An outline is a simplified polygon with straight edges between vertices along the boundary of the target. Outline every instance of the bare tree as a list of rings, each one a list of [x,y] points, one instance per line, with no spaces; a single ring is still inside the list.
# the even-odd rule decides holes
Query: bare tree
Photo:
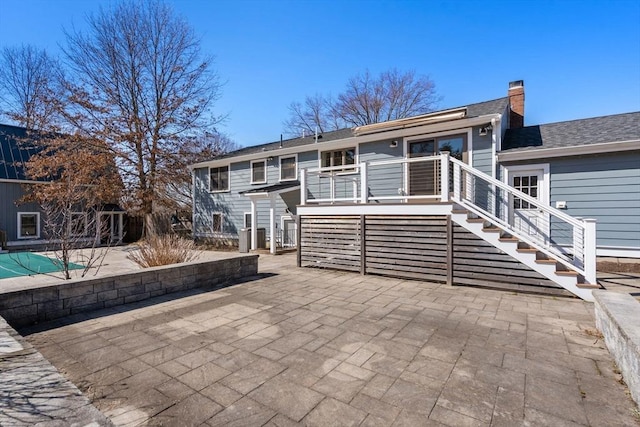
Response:
[[[2,113],[18,125],[31,129],[44,129],[53,122],[56,114],[57,84],[61,68],[58,62],[47,54],[45,50],[41,50],[31,45],[23,45],[19,47],[6,47],[2,50],[0,58],[0,98],[2,102]]]
[[[82,276],[96,263],[101,261],[107,251],[98,250],[104,230],[100,228],[98,213],[103,204],[117,202],[120,197],[121,184],[113,157],[102,142],[84,138],[74,135],[49,134],[45,137],[38,137],[39,151],[26,162],[25,171],[29,178],[40,183],[25,185],[26,194],[22,201],[38,202],[43,214],[43,232],[52,244],[53,253],[66,279],[70,278],[70,265],[73,254],[82,254],[84,268]]]
[[[343,92],[338,95],[335,100],[321,95],[306,98],[304,104],[293,102],[289,108],[290,116],[284,124],[287,134],[298,135],[303,129],[313,132],[317,126],[322,131],[334,130],[351,126],[359,126],[413,116],[433,111],[440,99],[436,93],[434,82],[428,76],[418,76],[414,71],[402,72],[392,69],[375,76],[366,71],[349,79]]]
[[[183,148],[184,141],[214,127],[222,119],[211,114],[212,105],[219,95],[221,84],[217,75],[211,68],[212,59],[201,54],[199,40],[189,25],[168,6],[159,0],[122,1],[109,10],[101,9],[97,14],[88,16],[88,32],[68,31],[65,55],[72,72],[71,79],[67,81],[69,107],[66,111],[66,118],[85,135],[106,142],[113,153],[120,169],[123,182],[149,227],[151,216],[159,204],[157,198],[163,193],[159,190],[169,179],[164,165],[173,164]]]

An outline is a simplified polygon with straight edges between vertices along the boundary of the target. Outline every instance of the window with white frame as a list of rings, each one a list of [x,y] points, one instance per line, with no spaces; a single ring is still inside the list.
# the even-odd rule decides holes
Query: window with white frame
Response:
[[[82,212],[73,212],[71,215],[71,220],[69,225],[70,227],[70,234],[73,236],[84,236],[87,232],[87,214]]]
[[[267,169],[266,160],[261,160],[257,161],[253,161],[251,164],[251,184],[263,184],[267,182],[266,171]]]
[[[209,183],[211,192],[221,192],[229,190],[229,166],[220,166],[222,167],[210,168],[209,173],[210,178]]]
[[[356,149],[353,147],[339,150],[325,151],[321,153],[321,167],[334,167],[341,166],[354,165],[356,158]],[[349,167],[351,168],[344,168],[343,171],[353,171],[356,169]]]
[[[297,157],[295,154],[294,156],[284,157],[280,157],[280,181],[295,180],[297,179]]]
[[[250,228],[251,226],[252,220],[252,216],[250,212],[245,212],[244,215],[244,227],[246,228]]]
[[[212,232],[217,233],[222,233],[223,231],[223,217],[222,213],[213,213],[212,218]]]
[[[23,239],[36,238],[40,238],[40,214],[36,212],[18,212],[18,238]]]

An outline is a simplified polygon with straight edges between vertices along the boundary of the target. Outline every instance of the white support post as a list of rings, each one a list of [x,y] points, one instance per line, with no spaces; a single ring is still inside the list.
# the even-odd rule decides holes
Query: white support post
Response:
[[[303,206],[306,204],[307,188],[307,170],[305,169],[301,169],[300,172],[300,205]]]
[[[358,193],[357,195],[358,188],[357,181],[355,178],[352,182],[353,186],[353,202],[356,203],[357,203],[358,199]]]
[[[440,169],[441,193],[441,202],[445,203],[449,201],[449,155],[450,153],[446,151],[441,151],[440,162],[441,162]]]
[[[118,228],[119,232],[118,239],[118,243],[122,243],[124,233],[123,228],[123,214],[119,214],[118,216],[119,224]]]
[[[274,255],[276,254],[276,228],[275,213],[276,205],[275,196],[271,194],[270,199],[270,253]]]
[[[257,250],[257,205],[256,207],[257,201],[251,198],[251,250]]]
[[[454,164],[453,165],[453,185],[454,199],[458,200],[462,200],[461,193],[461,170],[460,166],[456,163]]]
[[[335,203],[335,181],[334,172],[332,171],[328,173],[330,173],[330,199],[332,204]]]
[[[365,204],[368,203],[368,189],[367,170],[367,166],[368,168],[367,162],[362,162],[360,165],[361,190],[361,203]]]
[[[596,219],[583,219],[584,227],[584,261],[585,281],[588,283],[597,284],[596,271]]]

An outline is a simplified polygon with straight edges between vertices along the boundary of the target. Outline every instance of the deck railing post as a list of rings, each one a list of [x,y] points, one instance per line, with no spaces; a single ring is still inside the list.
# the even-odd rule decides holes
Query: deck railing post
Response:
[[[584,263],[585,279],[587,283],[597,284],[596,273],[596,219],[583,219],[584,227],[584,246],[583,250],[584,256]]]
[[[306,204],[307,188],[307,170],[305,169],[301,169],[300,172],[300,205],[303,206]]]
[[[462,199],[461,194],[461,169],[459,164],[455,163],[453,165],[453,187],[454,197],[457,201]]]
[[[360,165],[361,191],[361,195],[360,202],[364,204],[368,203],[368,183],[367,176],[368,174],[367,167],[368,169],[367,162],[362,162]]]
[[[446,151],[442,151],[440,158],[441,165],[440,170],[441,192],[441,201],[445,203],[449,201],[449,159],[450,153]]]

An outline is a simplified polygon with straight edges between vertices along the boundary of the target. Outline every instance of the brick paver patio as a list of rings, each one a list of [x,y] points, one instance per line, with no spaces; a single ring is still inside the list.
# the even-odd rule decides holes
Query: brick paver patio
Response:
[[[602,341],[594,334],[593,305],[574,299],[545,297],[323,270],[295,268],[295,255],[260,258],[261,278],[213,292],[184,294],[118,308],[21,331],[36,348],[91,399],[94,405],[117,425],[190,425],[287,426],[291,425],[352,426],[496,426],[507,425],[626,426],[638,423],[635,406],[618,380],[612,360]]]

